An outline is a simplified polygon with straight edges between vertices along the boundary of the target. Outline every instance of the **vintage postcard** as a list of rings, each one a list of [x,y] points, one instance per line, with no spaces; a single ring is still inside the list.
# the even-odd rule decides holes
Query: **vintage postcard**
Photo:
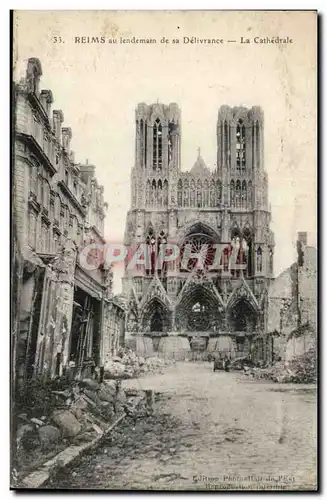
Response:
[[[12,54],[12,175],[11,488],[171,491],[317,491],[317,11],[66,11],[14,11]]]

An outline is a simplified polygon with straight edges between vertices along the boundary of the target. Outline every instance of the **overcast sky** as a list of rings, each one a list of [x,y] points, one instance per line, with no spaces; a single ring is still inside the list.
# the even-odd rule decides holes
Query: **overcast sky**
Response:
[[[218,110],[221,105],[262,106],[265,116],[265,165],[269,179],[269,199],[272,211],[272,228],[276,238],[275,275],[279,274],[296,259],[295,243],[297,231],[309,231],[309,243],[316,245],[316,49],[315,14],[306,12],[242,12],[159,12],[61,11],[53,12],[19,11],[15,21],[15,78],[23,77],[28,57],[39,57],[43,70],[41,88],[51,88],[55,98],[54,109],[62,109],[65,117],[64,126],[71,126],[73,133],[72,145],[77,163],[88,160],[96,166],[96,175],[105,188],[105,198],[109,205],[104,234],[108,240],[122,241],[126,214],[130,204],[130,174],[134,159],[134,108],[138,102],[177,102],[182,110],[182,170],[189,170],[195,161],[198,146],[207,165],[213,169],[216,161],[216,125]],[[74,36],[138,37],[167,38],[171,41],[167,45],[98,44],[74,44]],[[282,46],[275,44],[239,44],[240,37],[271,37],[276,35],[292,38],[294,43]],[[182,44],[183,37],[224,38],[225,43],[217,45]],[[55,36],[61,36],[65,43],[52,43]],[[120,280],[117,273],[115,291],[120,292]],[[180,38],[181,44],[172,45],[172,38]],[[236,43],[226,43],[235,38]]]

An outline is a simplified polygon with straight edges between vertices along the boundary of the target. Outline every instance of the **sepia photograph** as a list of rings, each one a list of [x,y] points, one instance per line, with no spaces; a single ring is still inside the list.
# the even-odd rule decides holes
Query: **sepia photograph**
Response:
[[[317,414],[318,358],[317,242],[317,69],[318,11],[238,10],[144,10],[17,10],[11,12],[12,33],[11,122],[11,268],[10,487],[15,490],[208,491],[313,492],[318,490]]]

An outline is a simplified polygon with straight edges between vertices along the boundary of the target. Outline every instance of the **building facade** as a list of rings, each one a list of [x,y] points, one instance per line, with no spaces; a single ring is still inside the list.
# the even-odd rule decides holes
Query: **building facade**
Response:
[[[143,244],[147,247],[147,265],[138,264],[132,268],[127,265],[123,283],[123,292],[129,301],[129,313],[126,319],[126,336],[144,335],[152,339],[156,350],[163,345],[180,345],[184,349],[208,351],[225,349],[234,354],[252,350],[254,338],[261,357],[267,357],[264,341],[267,325],[268,286],[273,276],[274,237],[270,229],[271,216],[268,201],[268,181],[264,166],[264,123],[262,110],[257,107],[250,108],[222,106],[219,110],[217,124],[217,167],[210,171],[199,152],[193,167],[185,172],[181,167],[181,112],[176,103],[147,105],[142,103],[137,106],[135,120],[136,133],[135,148],[135,162],[131,176],[131,208],[126,217],[125,245],[137,250]],[[172,262],[167,262],[160,268],[155,263],[164,246],[171,243],[179,247],[179,257]],[[221,245],[224,250],[217,256],[217,245]],[[243,265],[243,269],[236,269],[232,262]],[[184,340],[176,343],[176,335]],[[205,247],[205,255],[199,256]]]
[[[103,366],[106,346],[113,331],[109,325],[115,323],[121,324],[122,309],[113,304],[112,283],[112,271],[102,266],[83,266],[79,258],[80,251],[91,243],[105,244],[103,234],[106,205],[103,198],[103,187],[99,185],[95,176],[95,167],[86,162],[82,164],[75,161],[71,146],[72,130],[63,126],[64,116],[61,110],[52,110],[53,98],[51,90],[40,90],[42,68],[39,59],[30,58],[27,65],[26,76],[15,87],[14,141],[13,162],[13,219],[15,223],[15,233],[22,263],[19,274],[19,314],[17,332],[16,367],[19,380],[38,375],[52,376],[59,375],[69,368],[79,375],[98,366]],[[90,255],[91,260],[96,258]]]

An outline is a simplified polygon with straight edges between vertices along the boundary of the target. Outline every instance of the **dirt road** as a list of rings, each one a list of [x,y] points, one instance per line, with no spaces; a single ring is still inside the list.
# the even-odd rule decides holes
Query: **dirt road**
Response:
[[[166,490],[205,489],[276,489],[280,490],[301,489],[314,489],[316,481],[316,391],[314,386],[264,383],[245,380],[239,373],[213,372],[210,363],[178,363],[163,375],[148,376],[138,381],[127,381],[126,386],[155,390],[154,414],[150,416],[135,419],[128,418],[101,447],[55,481],[50,487],[60,488]]]

